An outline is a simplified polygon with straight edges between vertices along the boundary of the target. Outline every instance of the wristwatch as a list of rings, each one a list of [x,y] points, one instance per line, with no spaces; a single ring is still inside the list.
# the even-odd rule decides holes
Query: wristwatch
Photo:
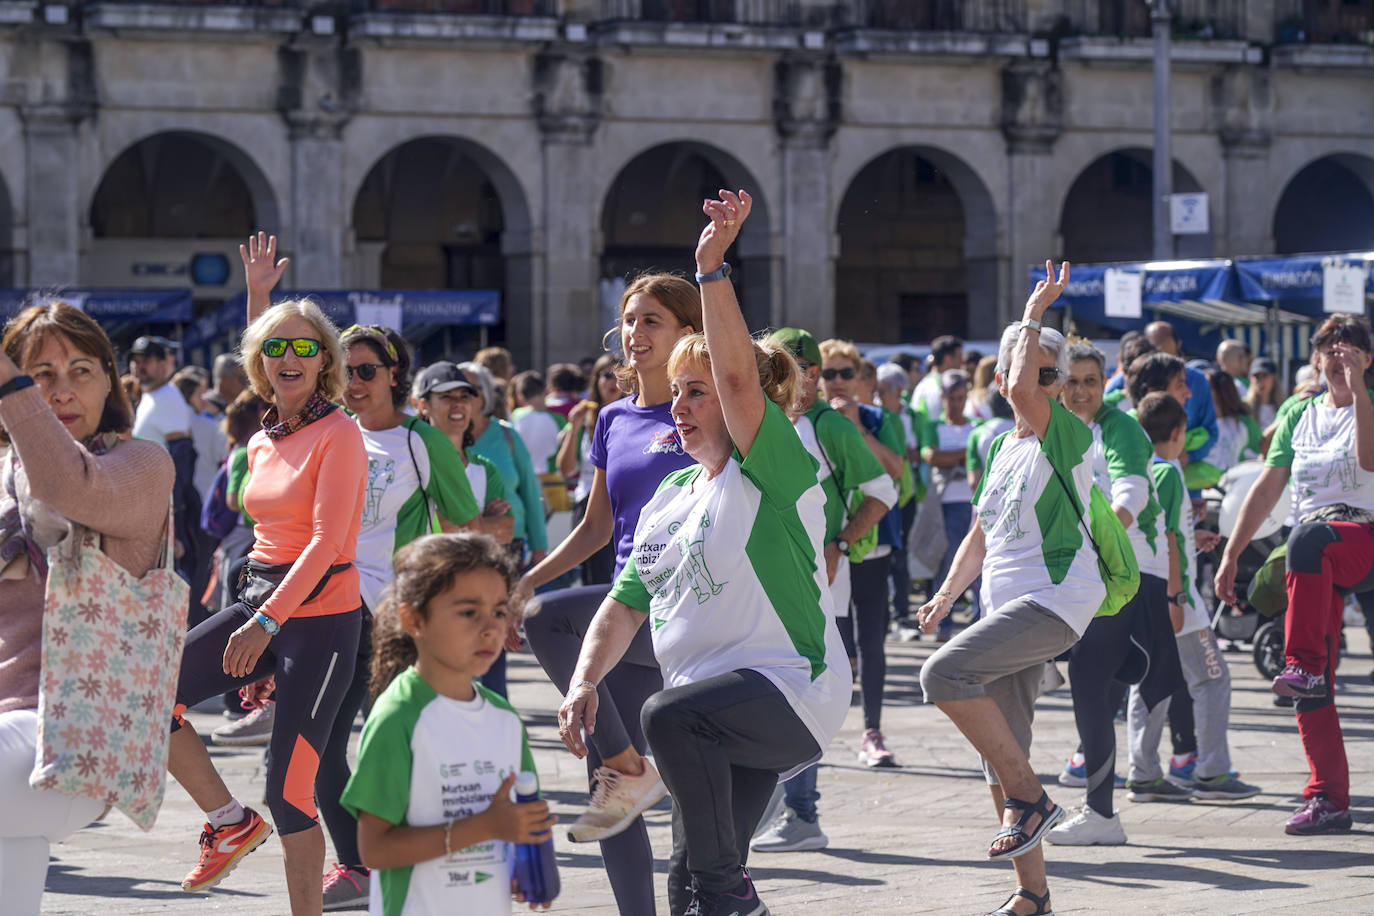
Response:
[[[1180,591],[1180,592],[1169,595],[1168,601],[1181,607],[1185,605],[1188,596],[1186,592]]]
[[[851,546],[850,542],[842,538],[835,538],[834,543],[843,555],[848,556]]]
[[[280,630],[280,624],[272,618],[260,611],[254,614],[252,619],[261,626],[266,633],[270,636],[275,636]]]
[[[1020,328],[1029,328],[1033,330],[1040,331],[1043,325],[1041,321],[1034,319],[1027,319],[1023,318],[1019,324]]]
[[[698,284],[702,284],[722,280],[730,277],[732,273],[732,269],[728,262],[723,262],[721,266],[715,270],[705,274],[699,272],[695,274]]]

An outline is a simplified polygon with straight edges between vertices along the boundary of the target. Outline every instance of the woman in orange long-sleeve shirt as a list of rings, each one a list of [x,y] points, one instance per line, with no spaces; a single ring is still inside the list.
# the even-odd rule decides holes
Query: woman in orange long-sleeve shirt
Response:
[[[253,389],[273,403],[247,448],[251,476],[243,495],[243,507],[255,520],[255,542],[238,602],[193,629],[188,636],[178,690],[178,713],[202,700],[275,675],[277,709],[267,768],[267,804],[281,835],[292,914],[320,913],[324,842],[312,793],[319,759],[352,676],[361,622],[359,575],[353,565],[364,497],[367,459],[360,431],[336,404],[345,386],[345,363],[337,329],[312,302],[300,299],[260,310],[251,303],[241,351]],[[195,730],[179,718],[175,721],[168,768],[207,815],[198,863],[181,883],[185,890],[199,892],[218,883],[240,859],[266,839],[272,829],[258,813],[241,805],[224,785]],[[281,271],[265,238],[258,237],[244,253],[251,288],[255,269]]]

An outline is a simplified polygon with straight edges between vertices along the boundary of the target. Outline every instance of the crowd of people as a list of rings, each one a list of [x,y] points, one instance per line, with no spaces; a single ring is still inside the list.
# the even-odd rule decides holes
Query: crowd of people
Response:
[[[50,846],[100,816],[112,802],[29,785],[59,673],[44,670],[50,550],[82,531],[132,577],[171,563],[191,588],[165,766],[206,817],[185,891],[207,891],[276,830],[293,914],[365,907],[379,913],[506,912],[520,896],[511,879],[511,843],[538,843],[555,824],[545,801],[514,798],[515,776],[535,769],[522,719],[506,699],[505,654],[527,647],[562,696],[557,736],[587,766],[588,797],[566,834],[573,843],[597,842],[621,913],[653,914],[659,890],[643,813],[671,795],[673,843],[666,894],[674,916],[767,913],[747,869],[749,855],[824,848],[816,765],[840,729],[856,688],[864,722],[857,757],[870,768],[899,766],[882,730],[888,636],[927,634],[938,646],[921,668],[921,690],[980,755],[999,826],[985,857],[1012,861],[1016,887],[992,916],[1051,913],[1043,841],[1070,846],[1127,843],[1115,790],[1136,802],[1248,799],[1261,791],[1232,768],[1227,736],[1232,682],[1211,619],[1246,607],[1236,576],[1242,554],[1287,487],[1293,503],[1286,554],[1285,664],[1272,689],[1292,702],[1312,775],[1286,832],[1304,835],[1351,829],[1349,774],[1334,696],[1345,598],[1374,591],[1374,343],[1367,319],[1333,315],[1313,336],[1310,369],[1285,401],[1276,365],[1227,339],[1212,359],[1185,362],[1175,330],[1162,321],[1123,336],[1114,373],[1100,350],[1045,323],[1071,272],[1053,265],[987,357],[940,336],[924,361],[906,353],[875,367],[854,344],[793,327],[750,333],[724,260],[753,204],[745,191],[705,200],[693,282],[673,273],[647,273],[629,282],[600,358],[519,372],[501,347],[419,368],[399,329],[360,325],[339,330],[310,299],[272,299],[288,262],[262,232],[242,246],[248,301],[241,347],[205,369],[179,365],[174,341],[138,337],[122,378],[110,340],[92,319],[66,303],[32,305],[6,326],[0,359],[4,489],[0,499],[0,794],[0,896],[8,913],[39,912]],[[1078,738],[1058,782],[1086,793],[1071,817],[1042,787],[1028,760],[1037,697],[1064,683],[1055,662],[1066,662]],[[221,695],[230,718],[210,735],[218,744],[266,744],[265,817],[233,795],[185,711]],[[1202,492],[1246,459],[1264,462],[1224,546],[1207,524]],[[1115,720],[1126,717],[1128,775],[1117,775]],[[572,532],[550,545],[546,520],[570,510]],[[353,766],[348,742],[360,714],[366,722]],[[1158,749],[1166,722],[1174,745],[1166,769]],[[326,870],[326,830],[337,860]]]

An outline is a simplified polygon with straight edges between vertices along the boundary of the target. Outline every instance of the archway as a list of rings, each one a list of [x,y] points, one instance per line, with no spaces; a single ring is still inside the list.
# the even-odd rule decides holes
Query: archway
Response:
[[[1086,263],[1151,259],[1153,252],[1153,173],[1150,149],[1130,148],[1114,151],[1098,158],[1079,174],[1068,192],[1061,212],[1060,235],[1063,241],[1063,256],[1071,261]],[[1204,258],[1212,256],[1212,235],[1175,236],[1175,257],[1180,258]],[[1173,187],[1175,194],[1203,191],[1202,185],[1176,160],[1173,165]]]
[[[1374,159],[1356,154],[1336,154],[1317,159],[1299,171],[1285,186],[1275,210],[1273,229],[1276,251],[1281,254],[1309,252],[1374,249]]]
[[[998,278],[996,258],[996,217],[991,195],[978,175],[959,158],[936,148],[910,146],[892,150],[868,162],[849,183],[839,208],[838,225],[840,252],[835,271],[835,331],[838,336],[868,342],[920,341],[944,334],[982,336],[975,329],[996,327]]]
[[[492,328],[448,327],[424,340],[417,339],[423,359],[465,358],[487,343],[507,345],[518,365],[528,366],[531,358],[531,289],[528,206],[515,178],[494,154],[470,141],[448,136],[430,136],[410,140],[388,151],[368,172],[355,197],[351,220],[359,257],[358,286],[397,289],[495,289],[502,295],[501,322]],[[526,244],[512,244],[520,234]]]
[[[605,196],[601,217],[602,241],[601,264],[603,318],[608,328],[614,320],[613,307],[618,305],[620,282],[651,269],[691,274],[695,241],[705,220],[701,210],[702,199],[716,196],[721,188],[747,188],[754,197],[753,211],[728,255],[746,322],[754,331],[770,324],[771,287],[770,222],[767,204],[758,181],[732,156],[706,144],[684,141],[659,145],[637,155],[618,172]]]

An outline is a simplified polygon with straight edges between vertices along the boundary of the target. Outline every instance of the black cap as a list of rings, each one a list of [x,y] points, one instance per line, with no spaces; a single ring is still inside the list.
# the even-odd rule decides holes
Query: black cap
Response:
[[[1266,373],[1272,375],[1277,375],[1277,368],[1276,364],[1272,359],[1266,358],[1257,358],[1251,361],[1249,372],[1250,376]]]
[[[159,336],[149,336],[145,335],[137,338],[129,351],[130,355],[145,355],[157,359],[161,359],[177,351],[177,344],[166,338]]]
[[[424,398],[434,394],[465,387],[480,396],[481,391],[456,364],[449,361],[439,361],[427,367],[417,374],[413,386],[414,396]]]

